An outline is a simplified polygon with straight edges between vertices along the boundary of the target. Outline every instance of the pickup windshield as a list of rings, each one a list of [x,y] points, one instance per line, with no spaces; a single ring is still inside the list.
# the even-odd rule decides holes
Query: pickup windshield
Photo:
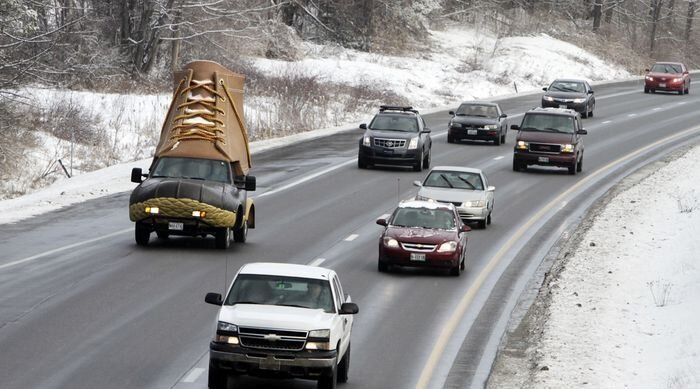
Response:
[[[529,131],[548,132],[574,134],[574,122],[571,116],[545,114],[531,114],[529,113],[524,116],[521,126],[521,131]]]
[[[151,173],[151,178],[165,177],[166,178],[181,178],[214,181],[225,183],[231,183],[230,165],[224,161],[203,159],[175,157],[162,157],[157,162]]]
[[[319,309],[329,313],[335,313],[333,302],[332,293],[329,282],[325,280],[282,276],[240,274],[236,279],[225,301],[225,305],[248,304],[255,304],[285,306],[313,309]]]

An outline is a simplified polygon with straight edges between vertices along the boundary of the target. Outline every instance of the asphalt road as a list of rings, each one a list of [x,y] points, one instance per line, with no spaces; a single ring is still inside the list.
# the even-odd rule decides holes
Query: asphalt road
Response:
[[[15,224],[0,226],[0,377],[2,388],[206,388],[207,347],[213,332],[216,308],[202,301],[207,291],[223,291],[239,265],[257,260],[307,264],[313,262],[337,270],[345,289],[360,306],[353,331],[350,381],[341,388],[478,387],[486,375],[505,321],[523,284],[541,260],[542,253],[598,197],[624,175],[678,147],[700,140],[700,92],[691,87],[691,95],[643,94],[641,81],[596,87],[597,105],[594,118],[583,120],[587,131],[583,173],[571,177],[565,169],[533,168],[524,173],[511,171],[514,130],[509,133],[506,145],[448,144],[444,132],[450,116],[445,112],[425,116],[433,132],[433,165],[463,165],[483,168],[497,192],[492,226],[469,233],[468,270],[458,279],[439,272],[409,270],[384,275],[376,272],[377,242],[381,229],[374,219],[393,210],[398,200],[410,197],[418,190],[411,183],[425,175],[405,169],[357,170],[355,158],[360,129],[255,155],[253,172],[258,178],[256,229],[250,230],[248,242],[224,252],[214,249],[214,239],[175,238],[160,242],[153,236],[149,248],[136,247],[127,211],[128,193],[98,199]],[[539,104],[539,94],[500,101],[504,109],[518,125],[524,111]],[[314,388],[312,381],[270,381],[246,379],[241,388]]]

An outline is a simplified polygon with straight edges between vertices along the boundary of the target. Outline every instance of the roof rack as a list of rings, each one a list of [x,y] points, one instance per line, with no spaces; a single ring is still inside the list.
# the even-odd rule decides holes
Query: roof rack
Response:
[[[390,111],[391,111],[412,112],[417,114],[420,113],[411,106],[398,106],[384,105],[380,105],[380,107],[379,112]]]

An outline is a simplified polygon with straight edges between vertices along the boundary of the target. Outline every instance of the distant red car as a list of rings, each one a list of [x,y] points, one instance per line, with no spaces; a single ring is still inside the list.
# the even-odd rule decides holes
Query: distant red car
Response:
[[[663,91],[676,91],[680,95],[689,93],[690,83],[691,82],[688,70],[684,64],[671,62],[656,62],[651,69],[646,69],[644,93],[654,93],[658,90]]]
[[[467,232],[471,230],[469,226],[463,224],[453,204],[418,200],[401,202],[396,209],[388,219],[378,219],[376,223],[386,227],[379,240],[379,248],[378,271],[383,272],[389,271],[389,265],[442,268],[450,269],[450,275],[457,276],[465,269],[466,263]]]

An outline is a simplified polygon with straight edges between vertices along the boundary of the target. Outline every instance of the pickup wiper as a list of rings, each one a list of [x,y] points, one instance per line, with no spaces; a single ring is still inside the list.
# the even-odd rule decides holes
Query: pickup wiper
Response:
[[[264,303],[253,301],[237,301],[233,303],[230,305],[241,304],[255,304],[257,305],[262,304]]]
[[[274,304],[278,306],[294,307],[310,309],[313,309],[307,306],[295,304]]]
[[[187,179],[201,180],[205,180],[204,178],[198,177],[183,176],[182,178]]]
[[[539,131],[541,130],[535,127],[523,127],[519,130],[524,131]]]
[[[151,178],[176,178],[171,176],[165,175],[152,175]]]
[[[543,130],[547,131],[561,133],[571,133],[571,132],[564,130],[556,128],[546,128]]]

